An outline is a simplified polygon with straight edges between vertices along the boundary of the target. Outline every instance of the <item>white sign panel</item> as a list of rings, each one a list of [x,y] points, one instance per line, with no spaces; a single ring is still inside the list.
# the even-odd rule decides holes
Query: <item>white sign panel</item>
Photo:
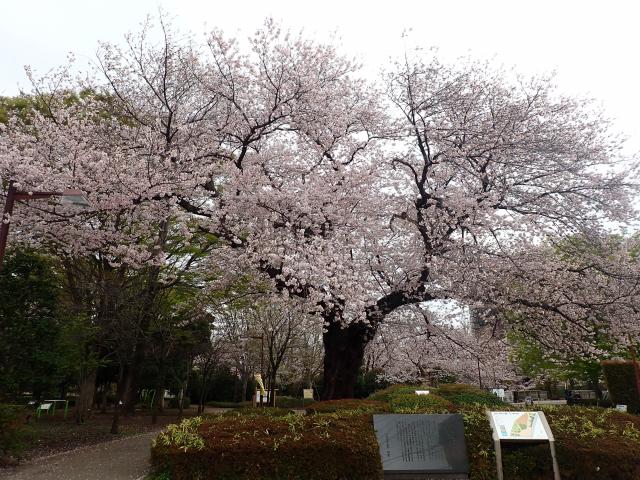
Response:
[[[505,390],[501,388],[495,388],[497,389],[492,389],[491,392],[498,397],[502,399],[505,397]]]
[[[303,389],[303,398],[306,399],[313,399],[313,389]]]
[[[428,390],[415,390],[415,394],[418,395],[429,395],[430,391]]]
[[[550,440],[545,430],[542,418],[538,412],[490,412],[498,437],[502,440]]]
[[[616,409],[621,412],[627,412],[627,405],[619,404],[617,406],[616,404]]]

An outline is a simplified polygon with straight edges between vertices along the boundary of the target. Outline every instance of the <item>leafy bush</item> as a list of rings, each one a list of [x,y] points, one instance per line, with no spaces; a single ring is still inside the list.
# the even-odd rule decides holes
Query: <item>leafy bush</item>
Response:
[[[185,419],[179,424],[172,424],[168,426],[166,431],[161,432],[154,442],[154,446],[159,446],[174,447],[182,451],[186,452],[191,449],[200,450],[204,449],[204,441],[198,432],[198,428],[203,424],[203,417],[194,417]]]
[[[391,409],[394,413],[448,413],[454,410],[453,404],[448,400],[440,396],[434,394],[424,395],[418,395],[414,394],[405,394],[393,396],[390,401]]]
[[[614,404],[622,404],[627,405],[629,413],[640,413],[640,393],[637,386],[636,373],[633,362],[629,361],[603,361],[602,364],[604,376],[609,390],[610,396]]]
[[[303,404],[303,400],[302,398],[287,396],[276,396],[276,406],[280,408],[303,408],[303,407],[311,404],[313,402],[310,399],[304,400],[304,406]]]
[[[457,406],[472,404],[479,404],[489,406],[501,406],[505,404],[496,395],[473,386],[464,384],[445,384],[438,387],[434,392],[447,399]]]
[[[244,407],[237,408],[224,413],[223,415],[228,417],[247,416],[257,416],[276,417],[280,417],[288,415],[294,413],[289,409],[284,408],[243,406]]]
[[[395,384],[383,389],[378,391],[372,394],[367,398],[370,400],[374,400],[387,402],[390,401],[393,396],[407,394],[415,394],[415,390],[433,390],[433,388],[428,386],[400,384]]]
[[[381,378],[382,370],[380,369],[375,369],[365,372],[361,371],[358,376],[355,388],[355,397],[359,398],[363,398],[367,397],[376,391],[387,387],[389,383]]]
[[[389,405],[385,402],[376,400],[364,399],[344,399],[340,400],[333,400],[316,402],[306,409],[307,413],[310,414],[331,413],[345,411],[355,411],[363,413],[380,413],[389,411]]]
[[[157,478],[170,478],[174,480],[192,479],[241,480],[249,479],[280,480],[288,479],[323,480],[347,479],[354,480],[374,480],[382,478],[382,468],[370,416],[351,411],[343,414],[332,414],[305,416],[294,414],[279,417],[259,416],[218,416],[207,420],[198,427],[198,434],[204,439],[205,447],[200,449],[181,449],[179,444],[156,441],[152,449],[152,464]]]
[[[471,386],[459,385],[445,385],[426,396],[414,395],[415,386],[399,385],[380,393],[377,398],[389,397],[389,403],[378,400],[343,400],[318,402],[308,409],[313,415],[290,414],[286,409],[242,409],[205,419],[195,433],[204,440],[204,449],[191,448],[192,443],[174,435],[176,442],[155,443],[152,458],[158,479],[202,479],[241,480],[258,478],[267,480],[310,479],[315,480],[380,479],[382,475],[378,448],[373,427],[372,413],[390,411],[397,413],[438,413],[454,411],[463,415],[472,480],[493,480],[497,477],[491,428],[486,413],[490,401],[494,401],[490,394]],[[555,438],[561,478],[571,480],[637,480],[640,476],[640,417],[609,409],[568,406],[543,406]],[[545,480],[552,477],[552,468],[548,444],[517,445],[503,444],[503,463],[505,478],[523,480]],[[510,411],[516,407],[496,403],[491,410]]]
[[[610,409],[594,407],[556,407],[543,409],[555,438],[559,464],[563,479],[575,480],[592,478],[603,479],[640,479],[640,458],[637,453],[640,449],[640,418]]]
[[[24,407],[14,405],[0,404],[0,457],[4,453],[12,452],[19,448],[20,444],[20,423],[21,425],[20,414]]]

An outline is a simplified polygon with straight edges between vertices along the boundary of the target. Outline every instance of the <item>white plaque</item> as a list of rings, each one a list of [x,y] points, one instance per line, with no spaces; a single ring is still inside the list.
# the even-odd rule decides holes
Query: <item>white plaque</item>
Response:
[[[415,394],[418,395],[429,395],[430,391],[428,390],[415,390]]]
[[[505,390],[502,388],[496,388],[491,390],[492,393],[501,399],[504,399],[505,395]]]
[[[527,441],[532,440],[550,440],[545,428],[544,422],[539,412],[524,411],[526,412],[490,412],[498,436],[500,440],[518,441],[519,440]]]
[[[627,405],[619,404],[617,406],[616,404],[616,409],[621,412],[625,412],[625,414],[628,410],[627,409]]]
[[[303,398],[306,399],[313,399],[313,389],[303,389]]]

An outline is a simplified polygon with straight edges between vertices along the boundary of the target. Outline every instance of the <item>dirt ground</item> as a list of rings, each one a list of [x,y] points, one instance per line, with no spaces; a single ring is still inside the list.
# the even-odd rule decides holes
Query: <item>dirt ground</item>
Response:
[[[151,424],[151,416],[146,411],[133,416],[121,416],[120,432],[117,436],[109,433],[112,417],[111,413],[104,414],[96,413],[85,424],[77,425],[71,415],[65,420],[62,412],[56,412],[55,416],[44,417],[25,426],[24,447],[20,454],[20,465],[0,469],[0,480],[141,480],[148,472],[151,442],[163,427],[178,420],[177,410],[167,410],[159,416],[157,424]],[[207,408],[207,414],[224,412],[229,409],[215,408]],[[198,411],[194,408],[184,410],[184,416],[194,416]]]
[[[71,410],[66,420],[62,411],[58,410],[55,415],[43,416],[37,421],[33,418],[24,427],[24,433],[22,441],[23,447],[19,453],[19,459],[21,463],[82,447],[123,438],[134,435],[158,430],[170,423],[175,423],[178,419],[178,409],[167,409],[159,416],[155,425],[151,423],[150,413],[142,411],[133,416],[120,416],[120,433],[116,435],[110,433],[113,412],[102,413],[96,412],[83,424],[79,425],[75,423]],[[197,412],[196,408],[184,409],[184,416],[194,416]]]

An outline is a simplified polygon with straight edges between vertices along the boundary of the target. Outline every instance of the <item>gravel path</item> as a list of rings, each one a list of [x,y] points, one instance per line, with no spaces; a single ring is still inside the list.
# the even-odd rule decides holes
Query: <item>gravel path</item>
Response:
[[[142,434],[78,449],[48,457],[41,458],[19,467],[0,471],[0,478],[10,480],[134,480],[143,478],[148,471],[151,441],[157,436],[158,431]]]

